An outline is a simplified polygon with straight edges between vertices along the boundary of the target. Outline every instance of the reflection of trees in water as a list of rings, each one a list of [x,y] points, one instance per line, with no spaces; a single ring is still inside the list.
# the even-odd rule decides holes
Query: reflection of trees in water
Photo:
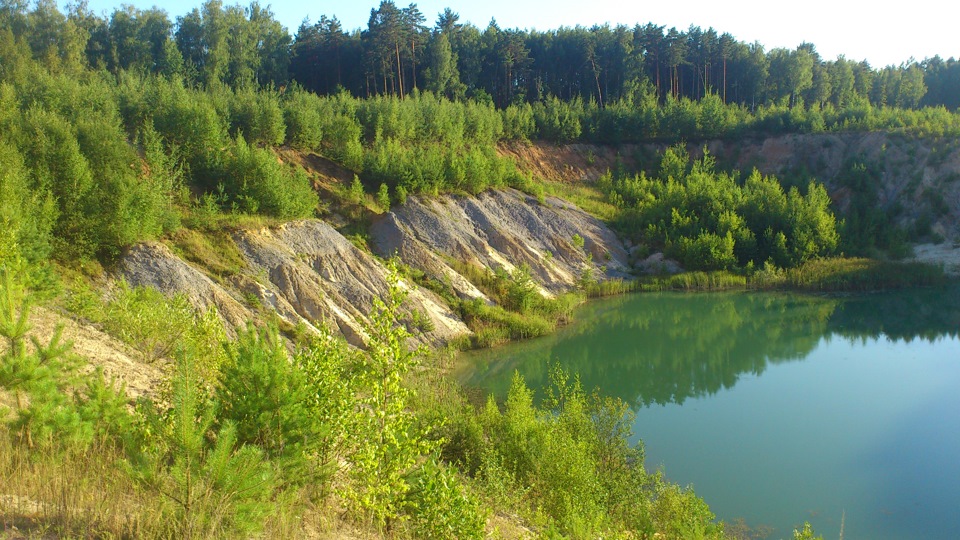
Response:
[[[546,385],[551,365],[558,363],[571,373],[579,373],[584,389],[601,388],[605,394],[617,396],[638,407],[652,404],[680,403],[689,398],[711,394],[734,385],[742,374],[761,374],[768,364],[805,358],[826,335],[838,335],[851,339],[875,339],[882,336],[909,341],[917,338],[931,341],[960,334],[960,286],[946,288],[839,297],[765,293],[673,294],[641,294],[588,304],[577,316],[579,322],[559,334],[484,352],[469,357],[476,370],[464,381],[504,396],[516,369],[533,389]]]
[[[933,341],[946,337],[956,338],[960,333],[960,286],[946,287],[849,297],[843,301],[830,319],[829,331],[849,338],[876,339],[882,336],[908,342],[917,339]]]
[[[802,358],[816,346],[837,303],[833,300],[806,296],[770,294],[646,294],[624,298],[617,302],[596,304],[579,313],[577,327],[552,338],[523,344],[512,350],[509,358],[504,362],[494,350],[477,361],[496,368],[478,374],[473,381],[500,394],[507,388],[514,369],[519,371],[531,387],[538,388],[546,383],[550,366],[556,362],[571,373],[578,373],[586,390],[598,387],[606,394],[617,396],[636,406],[658,403],[681,403],[688,398],[713,393],[733,385],[742,373],[761,374],[768,362]]]

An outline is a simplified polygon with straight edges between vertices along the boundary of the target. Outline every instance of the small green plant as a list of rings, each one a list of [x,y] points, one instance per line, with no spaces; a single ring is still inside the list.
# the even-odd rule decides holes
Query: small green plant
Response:
[[[435,330],[435,324],[428,314],[415,308],[411,313],[411,325],[414,331],[422,333],[428,333]]]
[[[576,233],[571,237],[571,241],[574,247],[578,250],[584,250],[585,241],[583,237]]]
[[[428,439],[425,432],[408,408],[411,392],[403,383],[404,376],[419,364],[423,351],[419,348],[411,350],[407,340],[410,335],[403,326],[397,324],[399,307],[405,297],[395,271],[390,271],[389,276],[390,293],[386,301],[375,300],[375,309],[367,329],[370,339],[367,350],[356,374],[362,393],[356,418],[356,430],[369,434],[349,456],[351,483],[345,494],[356,512],[380,527],[390,527],[393,522],[403,519],[402,509],[410,489],[409,475],[415,471],[420,457],[430,453],[437,447],[437,443]]]
[[[401,205],[405,205],[407,201],[408,193],[407,189],[401,185],[397,185],[395,191],[396,198],[397,204]]]
[[[148,432],[154,435],[144,454],[137,461],[139,467],[134,472],[144,485],[162,495],[171,502],[168,518],[173,525],[171,535],[183,538],[199,538],[248,535],[261,529],[266,518],[274,507],[270,499],[275,487],[273,471],[257,447],[238,444],[236,424],[226,420],[215,429],[217,417],[216,405],[202,389],[192,354],[184,352],[178,356],[173,382],[171,408],[160,414],[148,407],[146,413]]]
[[[809,522],[805,522],[801,529],[794,529],[793,534],[793,540],[823,540],[823,537],[820,535],[816,535],[811,526]],[[842,539],[842,532],[841,537]]]
[[[353,180],[348,189],[348,200],[354,204],[361,205],[363,204],[365,197],[365,193],[363,185],[358,175],[354,175]]]
[[[389,193],[388,187],[386,183],[381,183],[378,191],[376,196],[376,200],[381,209],[383,213],[389,212],[391,203]]]

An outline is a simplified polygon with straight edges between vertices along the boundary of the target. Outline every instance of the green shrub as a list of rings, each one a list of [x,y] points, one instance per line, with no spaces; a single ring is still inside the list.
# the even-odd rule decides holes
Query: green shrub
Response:
[[[323,140],[323,121],[320,115],[320,98],[299,88],[295,88],[287,92],[282,103],[284,118],[286,125],[286,144],[302,150],[318,150]]]
[[[223,425],[230,423],[235,427],[237,443],[259,447],[279,468],[280,473],[287,483],[302,485],[320,480],[315,467],[315,445],[321,442],[325,429],[321,418],[311,407],[312,390],[299,363],[292,361],[276,329],[258,330],[251,326],[238,335],[237,341],[227,344],[227,360],[220,371],[220,378],[215,397],[221,406],[217,421]]]
[[[229,97],[229,117],[230,131],[232,135],[242,134],[247,141],[254,144],[263,144],[272,146],[282,144],[285,139],[285,129],[284,112],[279,101],[279,96],[276,92],[263,90],[257,91],[251,88],[244,88],[232,92]]]
[[[244,536],[257,533],[278,503],[271,498],[276,487],[273,472],[258,447],[238,444],[236,426],[226,421],[215,430],[216,406],[203,390],[196,374],[192,352],[184,352],[177,357],[170,408],[160,414],[147,406],[145,427],[150,438],[135,462],[134,474],[146,488],[168,497],[172,504],[164,509],[165,521],[171,528],[165,534],[186,538],[205,537]]]
[[[433,539],[475,539],[484,538],[485,517],[479,501],[468,493],[456,473],[432,460],[427,460],[412,477],[407,504],[407,511],[412,517],[412,527],[416,538]]]
[[[232,154],[227,157],[221,181],[229,201],[238,210],[249,213],[259,213],[283,219],[294,219],[312,216],[318,202],[318,197],[305,173],[300,169],[289,170],[278,162],[276,156],[269,150],[258,148],[247,143],[242,136],[238,136],[235,142]]]

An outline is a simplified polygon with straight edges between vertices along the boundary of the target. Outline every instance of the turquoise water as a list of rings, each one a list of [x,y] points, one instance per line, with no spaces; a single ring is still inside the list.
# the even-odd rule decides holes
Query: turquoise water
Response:
[[[672,481],[693,487],[728,524],[740,519],[769,538],[790,538],[793,528],[809,520],[824,538],[839,538],[842,521],[844,539],[960,539],[960,288],[859,296],[825,297],[765,293],[643,294],[590,303],[577,313],[577,323],[552,336],[468,355],[461,380],[503,396],[515,370],[534,388],[542,387],[553,363],[580,374],[583,385],[626,400],[636,412],[635,436],[644,442],[647,468],[662,468]]]

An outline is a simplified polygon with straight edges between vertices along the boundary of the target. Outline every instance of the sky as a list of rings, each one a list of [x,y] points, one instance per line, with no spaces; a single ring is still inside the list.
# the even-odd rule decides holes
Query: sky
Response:
[[[446,6],[459,13],[461,22],[470,22],[482,29],[495,17],[499,27],[548,30],[563,26],[652,23],[684,30],[693,25],[729,33],[742,42],[759,42],[768,50],[779,47],[794,48],[804,42],[813,43],[823,59],[832,60],[841,55],[852,61],[866,60],[874,67],[902,64],[912,58],[919,60],[937,55],[960,58],[960,34],[956,30],[960,14],[960,5],[948,0],[917,0],[892,4],[859,0],[808,0],[788,3],[765,0],[661,0],[657,2],[630,0],[421,0],[416,3],[431,27]],[[318,0],[299,2],[261,0],[261,5],[269,5],[277,18],[293,36],[306,16],[313,23],[323,15],[336,16],[347,30],[365,28],[372,8],[379,6],[379,0]],[[201,5],[202,0],[127,0],[123,2],[144,9],[157,5],[168,12],[172,20]],[[117,0],[88,0],[88,7],[98,15],[111,13],[121,2]],[[408,6],[410,0],[394,0],[399,7]],[[238,2],[224,0],[226,6]]]

